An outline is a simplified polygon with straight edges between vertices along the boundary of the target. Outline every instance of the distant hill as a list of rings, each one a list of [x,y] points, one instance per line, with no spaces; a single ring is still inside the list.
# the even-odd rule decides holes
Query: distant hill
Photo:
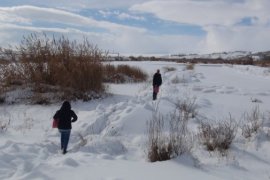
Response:
[[[253,62],[259,62],[261,63],[263,61],[268,63],[268,60],[270,63],[270,51],[260,52],[238,51],[234,51],[230,52],[225,52],[206,54],[183,54],[161,55],[145,55],[133,56],[123,55],[119,54],[111,56],[109,54],[107,60],[110,61],[141,61],[148,60],[152,61],[159,60],[170,61],[189,62],[193,62],[214,63],[224,63],[228,62],[240,64],[253,64]]]

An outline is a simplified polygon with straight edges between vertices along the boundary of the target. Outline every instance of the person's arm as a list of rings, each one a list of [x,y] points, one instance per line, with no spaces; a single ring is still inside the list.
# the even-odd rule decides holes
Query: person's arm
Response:
[[[71,115],[72,119],[71,122],[73,122],[77,121],[78,117],[77,116],[73,110],[71,110],[72,114]]]
[[[162,84],[162,79],[161,74],[159,74],[157,80],[158,78],[157,82],[158,86],[161,86]]]
[[[59,119],[59,111],[57,111],[53,117],[53,119]]]

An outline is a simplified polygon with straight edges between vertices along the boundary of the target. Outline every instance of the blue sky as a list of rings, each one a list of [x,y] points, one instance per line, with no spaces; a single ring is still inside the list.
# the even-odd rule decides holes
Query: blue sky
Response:
[[[159,34],[176,34],[189,35],[200,36],[205,35],[205,31],[199,26],[194,25],[190,24],[174,22],[175,21],[165,20],[161,19],[150,13],[137,13],[131,12],[125,9],[114,9],[106,10],[108,9],[103,10],[93,9],[82,9],[82,10],[78,12],[78,14],[95,18],[97,20],[113,22],[119,24],[130,26],[143,28],[147,29],[150,33]]]
[[[145,54],[204,53],[242,50],[247,51],[264,51],[269,50],[270,44],[270,15],[269,10],[270,4],[269,0],[168,0],[69,0],[1,0],[0,5],[0,45],[5,47],[9,44],[14,44],[19,43],[23,35],[27,35],[31,33],[46,33],[50,35],[64,35],[72,39],[78,40],[87,37],[90,41],[101,49],[122,54],[138,55]]]

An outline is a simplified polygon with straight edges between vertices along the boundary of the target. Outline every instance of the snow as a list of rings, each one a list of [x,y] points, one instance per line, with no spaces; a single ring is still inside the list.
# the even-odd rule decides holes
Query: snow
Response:
[[[59,150],[59,134],[57,130],[51,128],[52,116],[60,108],[61,103],[43,106],[39,105],[11,105],[1,104],[0,109],[0,122],[7,125],[7,130],[0,131],[0,179],[15,180],[52,180],[56,179],[105,180],[161,180],[168,179],[172,180],[185,179],[218,180],[230,179],[235,180],[251,180],[255,179],[270,180],[270,122],[269,118],[270,96],[269,69],[260,67],[233,65],[212,65],[196,64],[194,70],[186,70],[185,65],[171,62],[128,62],[110,62],[114,64],[127,64],[139,67],[149,74],[150,79],[146,82],[133,84],[107,84],[110,95],[102,99],[93,100],[89,102],[71,102],[72,108],[77,114],[79,118],[73,125],[67,155],[62,155]],[[261,112],[265,114],[266,118],[262,127],[257,134],[248,139],[241,136],[241,131],[239,128],[236,138],[226,156],[222,156],[216,152],[209,152],[198,141],[194,141],[194,146],[190,152],[169,161],[151,163],[147,161],[146,148],[146,123],[152,118],[152,113],[157,110],[164,115],[174,111],[174,103],[179,99],[183,99],[188,97],[195,98],[198,106],[198,117],[206,117],[212,120],[225,120],[230,114],[241,124],[243,113],[251,111],[255,107],[259,107]],[[151,78],[156,69],[160,69],[163,79],[163,84],[158,95],[158,101],[152,102],[152,95]],[[190,119],[188,128],[195,134],[198,130],[198,123],[197,119]],[[175,67],[175,71],[165,72],[164,67]],[[171,82],[176,77],[180,78],[178,82]],[[260,100],[255,102],[254,99]],[[15,92],[19,94],[19,90]]]

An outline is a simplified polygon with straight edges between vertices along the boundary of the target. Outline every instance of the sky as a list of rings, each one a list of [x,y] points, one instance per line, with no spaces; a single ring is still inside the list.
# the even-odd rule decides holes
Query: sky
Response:
[[[130,55],[161,54],[178,54],[199,53],[197,54],[231,51],[250,51],[254,52],[270,50],[270,0],[75,0],[0,0],[0,46],[3,47],[20,43],[22,37],[34,33],[40,34],[45,33],[50,36],[58,36],[63,35],[71,39],[81,40],[86,36],[92,44],[97,45],[100,49],[114,53]]]

